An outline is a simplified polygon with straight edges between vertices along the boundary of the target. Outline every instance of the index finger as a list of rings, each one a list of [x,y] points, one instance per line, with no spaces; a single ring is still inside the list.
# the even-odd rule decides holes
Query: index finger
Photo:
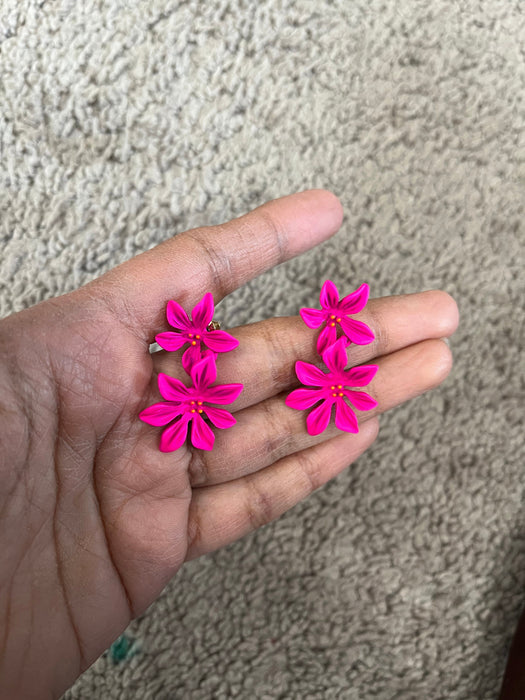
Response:
[[[211,292],[216,303],[229,293],[263,272],[313,247],[333,235],[341,226],[343,215],[342,205],[337,197],[327,190],[315,189],[297,193],[270,201],[227,223],[188,230],[114,268],[90,284],[103,285],[102,294],[107,303],[120,319],[148,342],[153,342],[154,336],[166,327],[165,312],[167,300],[174,299],[189,311],[207,292]]]

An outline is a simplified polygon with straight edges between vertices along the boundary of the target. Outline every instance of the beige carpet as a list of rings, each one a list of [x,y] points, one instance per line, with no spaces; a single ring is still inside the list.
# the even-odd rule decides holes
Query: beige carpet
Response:
[[[375,297],[442,287],[458,300],[462,323],[451,344],[456,365],[443,387],[383,417],[378,442],[356,464],[277,522],[221,552],[187,565],[125,637],[82,676],[66,699],[273,699],[488,700],[496,697],[513,628],[525,600],[524,443],[524,391],[525,11],[521,0],[304,0],[0,0],[0,316],[75,288],[118,263],[187,228],[225,221],[275,197],[313,187],[329,188],[340,197],[346,213],[341,232],[324,246],[259,278],[221,304],[221,316],[230,326],[266,317],[296,313],[301,305],[315,304],[321,283],[329,276],[346,293],[367,280]]]

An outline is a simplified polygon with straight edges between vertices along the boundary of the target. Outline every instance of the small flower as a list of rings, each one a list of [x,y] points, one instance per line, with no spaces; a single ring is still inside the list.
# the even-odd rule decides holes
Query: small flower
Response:
[[[348,315],[360,312],[366,305],[369,295],[369,288],[368,284],[362,284],[357,290],[340,300],[337,288],[332,281],[328,280],[323,285],[320,294],[320,302],[323,309],[303,308],[299,312],[306,325],[310,328],[319,328],[324,321],[326,325],[320,333],[317,343],[317,350],[320,355],[337,340],[337,328],[340,327],[348,341],[360,345],[370,344],[374,339],[374,335],[371,329],[363,322],[348,318]]]
[[[238,346],[239,341],[225,331],[219,330],[207,330],[208,325],[212,322],[214,311],[214,303],[212,295],[208,291],[192,310],[191,320],[180,304],[172,300],[168,301],[166,312],[168,323],[180,332],[165,332],[158,334],[155,338],[156,342],[164,349],[170,351],[176,351],[188,343],[189,347],[185,351],[185,355],[192,365],[206,355],[202,344],[215,353],[231,351]]]
[[[215,356],[209,355],[191,366],[190,375],[194,386],[187,387],[179,380],[162,373],[158,374],[158,384],[160,392],[165,401],[154,404],[141,412],[139,418],[150,425],[162,426],[175,421],[164,430],[161,437],[160,448],[161,452],[171,452],[181,447],[186,439],[189,425],[191,422],[191,441],[194,447],[205,450],[211,450],[216,436],[203,418],[204,414],[217,428],[224,429],[233,426],[237,420],[227,410],[206,405],[207,402],[218,404],[230,404],[240,395],[244,384],[229,384],[210,386],[216,379],[216,371]]]
[[[341,430],[354,433],[359,432],[357,417],[346,401],[346,398],[357,410],[369,410],[377,406],[377,401],[364,392],[349,390],[347,386],[360,387],[367,385],[374,377],[378,369],[377,365],[363,365],[344,371],[347,363],[346,339],[342,337],[324,351],[322,357],[329,370],[328,374],[313,365],[302,361],[296,361],[296,375],[304,385],[319,387],[318,389],[300,388],[291,392],[286,399],[286,405],[294,409],[303,410],[309,408],[322,401],[307,417],[307,430],[310,435],[317,435],[324,431],[330,422],[332,406],[336,405],[335,426]]]

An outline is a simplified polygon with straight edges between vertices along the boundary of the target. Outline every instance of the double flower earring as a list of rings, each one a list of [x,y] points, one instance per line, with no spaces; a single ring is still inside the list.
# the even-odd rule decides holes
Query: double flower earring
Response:
[[[166,313],[168,322],[175,330],[158,334],[154,339],[166,351],[175,351],[187,346],[181,358],[182,367],[191,380],[192,386],[187,386],[180,380],[162,373],[158,374],[158,388],[164,400],[145,409],[139,414],[139,418],[150,425],[167,426],[162,433],[159,447],[162,452],[171,452],[181,447],[185,442],[191,425],[190,438],[194,447],[211,451],[216,437],[206,419],[217,428],[224,429],[234,425],[237,421],[229,411],[208,404],[227,405],[236,400],[244,387],[242,383],[214,385],[217,377],[216,361],[218,353],[233,351],[240,344],[234,337],[218,328],[219,324],[213,320],[214,302],[211,293],[207,293],[191,312],[191,319],[176,301],[168,301]]]
[[[346,348],[351,344],[365,345],[374,341],[374,335],[370,328],[362,322],[348,317],[361,311],[368,301],[369,289],[368,284],[362,284],[357,290],[340,300],[337,288],[329,279],[323,285],[320,294],[321,309],[305,308],[300,310],[300,316],[309,328],[318,328],[324,324],[317,341],[317,351],[327,368],[326,372],[314,365],[298,360],[295,367],[297,377],[304,387],[291,391],[286,400],[286,405],[297,410],[305,410],[319,404],[308,414],[306,422],[309,435],[318,435],[326,429],[330,421],[333,406],[335,405],[335,425],[339,430],[355,433],[359,431],[357,418],[352,407],[361,410],[369,410],[377,406],[377,402],[367,393],[349,388],[366,386],[374,377],[378,369],[377,365],[364,365],[345,370],[348,360]]]

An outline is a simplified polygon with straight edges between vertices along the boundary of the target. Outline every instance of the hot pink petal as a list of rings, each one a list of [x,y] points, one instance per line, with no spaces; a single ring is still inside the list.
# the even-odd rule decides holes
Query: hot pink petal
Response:
[[[164,430],[161,436],[159,449],[163,452],[171,452],[181,447],[184,443],[186,439],[188,426],[189,417],[186,413],[177,421]]]
[[[364,282],[357,290],[341,299],[338,305],[338,308],[341,313],[346,315],[359,313],[365,306],[369,297],[369,286]]]
[[[237,383],[231,384],[217,385],[213,387],[208,387],[201,393],[202,399],[211,403],[222,404],[226,405],[236,400],[242,391],[244,384]]]
[[[356,416],[352,409],[342,400],[338,400],[336,404],[336,409],[335,424],[338,429],[348,432],[355,433],[359,433],[358,421]]]
[[[192,309],[192,317],[193,325],[197,328],[205,328],[212,321],[214,312],[214,303],[212,294],[209,292],[204,295],[202,300]]]
[[[200,391],[204,390],[216,380],[217,373],[215,359],[212,355],[208,355],[197,362],[191,367],[190,374],[195,387]]]
[[[320,355],[331,345],[336,341],[337,337],[337,332],[336,328],[328,325],[320,332],[317,342],[317,351]]]
[[[168,323],[173,327],[185,331],[192,325],[187,314],[178,302],[171,300],[167,304],[167,308],[166,312]]]
[[[312,410],[307,417],[307,430],[310,435],[317,435],[323,432],[326,428],[330,420],[332,403],[326,400],[317,407]]]
[[[162,373],[159,373],[158,378],[158,385],[161,395],[167,400],[176,402],[185,401],[188,397],[190,395],[187,387],[179,380]]]
[[[216,352],[227,352],[233,350],[239,345],[239,341],[227,332],[220,330],[216,330],[214,331],[210,331],[205,333],[202,338],[204,343],[212,350]]]
[[[290,407],[299,410],[303,410],[309,408],[323,398],[324,392],[320,390],[300,388],[291,392],[287,397],[285,401],[285,404]]]
[[[345,383],[349,386],[354,386],[356,387],[365,386],[370,383],[376,374],[378,369],[378,365],[363,365],[361,366],[355,367],[345,372],[346,381]]]
[[[365,345],[371,343],[375,337],[371,329],[367,325],[360,321],[343,317],[341,320],[340,324],[345,334],[351,342],[360,345]]]
[[[296,361],[295,368],[296,374],[300,382],[308,386],[325,386],[327,377],[325,373],[320,369],[309,363],[302,361]]]
[[[379,403],[368,394],[364,392],[348,390],[344,390],[345,395],[356,409],[366,411],[375,408]]]
[[[324,309],[330,310],[336,308],[339,301],[339,296],[337,288],[335,284],[331,280],[327,280],[323,285],[321,289],[320,295],[320,299],[321,305]]]
[[[178,405],[171,402],[159,402],[145,409],[139,413],[139,418],[150,425],[157,426],[165,425],[182,413],[182,408]]]
[[[155,341],[164,349],[170,351],[175,351],[181,348],[188,340],[179,333],[171,332],[167,331],[159,334],[155,336]]]
[[[188,374],[191,374],[191,368],[198,362],[203,359],[205,355],[201,352],[201,348],[200,343],[194,346],[190,344],[190,345],[185,351],[182,356],[182,365],[185,370]]]
[[[322,355],[322,359],[332,373],[339,373],[343,372],[348,362],[346,347],[346,338],[341,337],[324,351]]]
[[[302,319],[307,326],[312,329],[317,328],[321,325],[326,315],[324,311],[312,308],[302,308],[299,312]]]
[[[181,360],[183,368],[189,376],[191,373],[191,367],[199,361],[210,355],[216,360],[218,354],[206,348],[199,348],[199,346],[191,346],[183,354]]]
[[[205,450],[211,450],[213,447],[215,436],[212,430],[205,422],[198,413],[193,414],[191,433],[191,440],[194,447]]]
[[[210,420],[217,428],[224,429],[228,428],[236,424],[236,420],[230,412],[224,409],[207,406],[203,406],[203,410]]]
[[[181,362],[184,370],[189,376],[191,373],[191,369],[197,360],[202,359],[200,356],[200,351],[199,353],[199,357],[195,360],[194,354],[189,352],[192,347],[191,345],[182,355]]]

